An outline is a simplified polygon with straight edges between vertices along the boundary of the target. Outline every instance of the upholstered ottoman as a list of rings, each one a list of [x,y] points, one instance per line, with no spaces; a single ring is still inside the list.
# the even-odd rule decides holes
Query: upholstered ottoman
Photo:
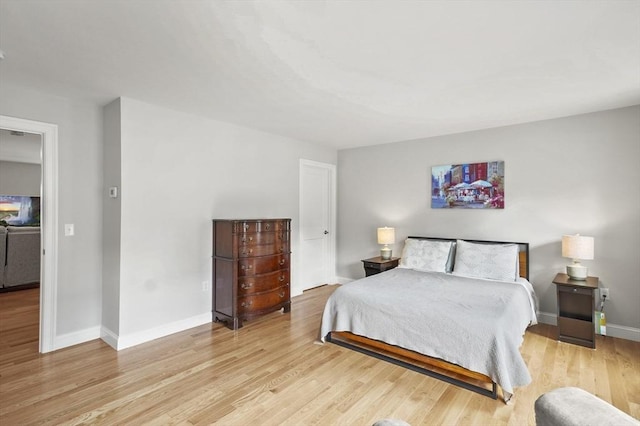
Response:
[[[607,425],[624,426],[640,426],[640,422],[607,402],[579,388],[570,387],[556,389],[540,396],[535,402],[535,417],[537,426],[603,426]]]

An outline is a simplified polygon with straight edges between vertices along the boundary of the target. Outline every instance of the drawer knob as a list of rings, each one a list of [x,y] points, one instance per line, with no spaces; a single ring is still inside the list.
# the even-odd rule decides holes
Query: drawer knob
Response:
[[[279,277],[279,281],[282,282],[283,282],[285,278],[284,275],[282,275]]]
[[[242,265],[242,269],[244,270],[248,270],[252,269],[252,265]]]
[[[252,305],[252,301],[247,301],[249,302],[242,302],[241,305],[243,307],[248,307]]]
[[[252,283],[242,283],[241,286],[242,289],[248,289],[252,287]]]
[[[280,265],[284,265],[286,261],[284,260],[286,259],[281,259],[279,263]]]
[[[279,294],[280,298],[284,298],[285,294],[285,292],[280,292]]]
[[[242,254],[244,255],[248,255],[252,254],[252,249],[246,250],[247,249],[243,249]]]
[[[268,222],[265,227],[266,230],[268,231],[270,229],[270,225]]]

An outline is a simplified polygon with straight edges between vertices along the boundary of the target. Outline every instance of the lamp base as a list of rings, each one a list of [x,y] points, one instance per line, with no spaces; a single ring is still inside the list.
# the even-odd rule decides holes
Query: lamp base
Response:
[[[380,254],[380,255],[383,260],[387,260],[391,259],[392,255],[392,250],[388,247],[385,246],[385,247],[381,249]]]
[[[566,267],[567,271],[567,275],[573,280],[577,280],[582,281],[586,280],[588,273],[588,268],[578,263],[574,263]]]

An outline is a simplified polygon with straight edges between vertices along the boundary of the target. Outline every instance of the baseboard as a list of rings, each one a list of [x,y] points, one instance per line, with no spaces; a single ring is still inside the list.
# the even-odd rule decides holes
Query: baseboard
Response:
[[[606,327],[607,331],[607,335],[613,337],[640,342],[640,329],[635,328],[631,327],[613,324],[607,323]]]
[[[619,338],[640,342],[640,329],[631,327],[607,323],[606,327],[607,331],[607,336]],[[557,325],[557,315],[552,313],[544,312],[538,312],[538,322],[551,325]]]
[[[336,278],[336,282],[339,284],[346,284],[350,282],[354,281],[356,280],[351,278],[341,277],[337,276]]]
[[[556,326],[557,324],[557,315],[553,313],[543,312],[538,312],[537,314],[538,322],[541,323]]]
[[[100,338],[106,343],[113,348],[117,350],[118,338],[117,334],[112,331],[109,329],[103,326],[101,329]]]
[[[150,329],[126,335],[115,336],[112,332],[110,336],[103,328],[105,333],[102,337],[105,342],[119,351],[137,345],[159,338],[205,324],[210,323],[212,319],[211,313],[205,313],[196,316],[166,324]]]
[[[96,326],[74,332],[61,335],[55,336],[53,340],[53,351],[57,350],[82,343],[93,340],[101,338],[101,330],[100,326]]]

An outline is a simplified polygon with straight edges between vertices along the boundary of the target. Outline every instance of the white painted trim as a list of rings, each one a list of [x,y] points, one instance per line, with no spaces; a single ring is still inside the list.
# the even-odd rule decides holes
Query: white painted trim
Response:
[[[331,231],[330,236],[329,261],[331,269],[328,274],[329,277],[335,277],[336,269],[336,262],[337,240],[336,236],[337,222],[337,168],[335,164],[325,163],[300,158],[299,161],[299,224],[302,219],[302,193],[303,189],[302,185],[303,167],[310,166],[328,169],[331,174],[330,203],[330,223]],[[300,268],[296,267],[296,283],[300,283],[301,279]],[[298,247],[302,247],[302,232],[299,228],[298,239]],[[299,261],[296,262],[299,266]],[[295,287],[301,287],[299,285]]]
[[[354,279],[343,277],[338,277],[340,276],[336,277],[336,282],[341,285],[349,283],[356,280]]]
[[[626,326],[607,323],[606,327],[608,336],[640,342],[640,329]],[[555,326],[557,325],[557,315],[553,313],[543,312],[538,312],[538,322]]]
[[[100,334],[100,338],[106,343],[113,348],[117,350],[118,341],[118,337],[116,333],[115,333],[109,329],[103,326],[101,328]]]
[[[43,202],[41,220],[41,243],[44,255],[41,255],[40,320],[39,352],[44,353],[49,352],[61,347],[56,341],[57,306],[58,224],[58,125],[0,115],[0,128],[38,134],[42,135],[42,183],[41,194]]]
[[[557,315],[553,313],[543,312],[538,312],[537,314],[538,322],[541,323],[556,326],[557,324]]]
[[[613,337],[640,342],[640,329],[631,327],[607,323],[606,327],[607,331],[607,335]]]
[[[118,351],[124,349],[141,344],[146,342],[208,323],[211,323],[211,313],[207,312],[199,315],[150,329],[126,335],[117,336],[105,328],[102,329],[103,335],[101,336],[105,342],[111,346],[116,348]],[[113,343],[113,338],[118,341]]]
[[[100,326],[97,326],[89,328],[62,335],[57,336],[55,340],[54,350],[56,350],[93,340],[101,338],[101,330]]]

